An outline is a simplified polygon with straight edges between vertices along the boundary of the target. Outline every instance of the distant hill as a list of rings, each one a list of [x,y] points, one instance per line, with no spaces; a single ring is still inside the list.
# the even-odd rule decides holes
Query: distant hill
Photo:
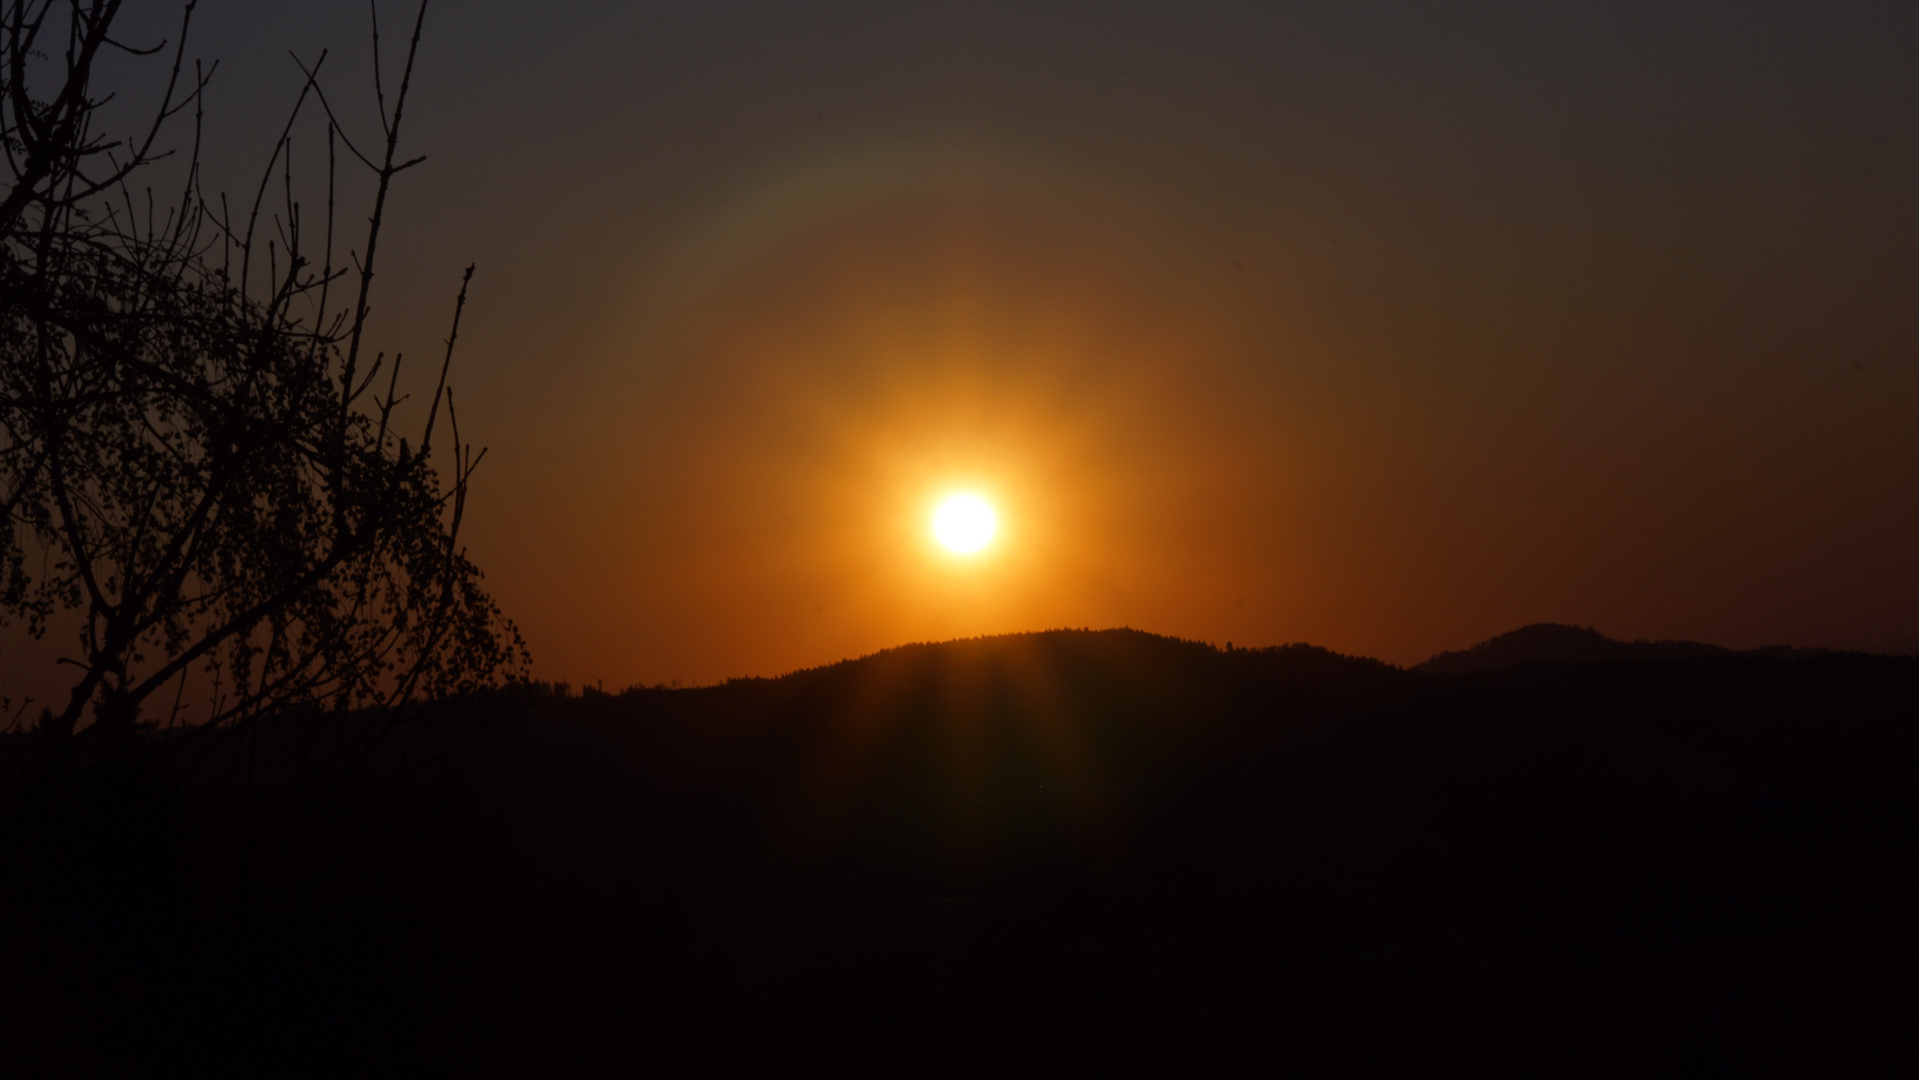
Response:
[[[1680,640],[1623,642],[1609,638],[1592,628],[1540,622],[1503,634],[1464,650],[1442,652],[1412,669],[1424,673],[1464,674],[1494,671],[1530,663],[1576,663],[1654,660],[1732,654],[1733,650],[1710,644]],[[1782,658],[1823,654],[1826,650],[1770,646],[1752,650],[1748,654]]]
[[[0,1045],[13,1072],[61,1075],[758,1076],[820,1071],[894,1075],[1400,1075],[1445,1064],[1519,1075],[1872,1075],[1911,1049],[1909,1011],[1895,994],[1919,961],[1908,924],[1919,905],[1919,657],[1748,654],[1683,643],[1628,645],[1576,627],[1531,627],[1457,655],[1493,660],[1471,678],[1408,670],[1303,645],[1231,650],[1133,631],[1060,631],[914,645],[775,679],[609,693],[533,685],[441,703],[382,740],[353,781],[297,800],[248,792],[299,776],[329,739],[359,746],[338,718],[291,716],[209,749],[176,734],[190,752],[162,760],[151,798],[15,781],[0,753]]]

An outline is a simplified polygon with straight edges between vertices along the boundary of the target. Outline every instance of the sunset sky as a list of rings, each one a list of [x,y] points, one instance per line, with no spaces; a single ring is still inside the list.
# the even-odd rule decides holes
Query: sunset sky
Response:
[[[465,263],[478,264],[455,370],[463,431],[490,447],[470,509],[469,549],[529,643],[539,677],[609,685],[776,674],[918,640],[1067,626],[1120,626],[1244,646],[1303,641],[1407,664],[1533,621],[1588,623],[1613,636],[1919,652],[1919,6],[1884,3],[768,3],[440,2],[430,12],[407,136],[428,163],[401,178],[372,328],[382,348],[434,356]],[[194,53],[222,59],[207,118],[213,172],[231,191],[248,187],[301,83],[287,50],[327,60],[344,109],[365,98],[364,3],[205,1]],[[959,490],[992,502],[1000,529],[979,555],[958,558],[932,541],[934,505]],[[388,3],[387,50],[412,12]]]

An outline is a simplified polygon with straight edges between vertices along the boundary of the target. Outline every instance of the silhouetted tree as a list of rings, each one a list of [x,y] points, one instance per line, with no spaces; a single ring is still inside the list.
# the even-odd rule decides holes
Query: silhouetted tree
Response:
[[[11,0],[0,34],[0,137],[12,178],[0,204],[0,495],[8,527],[0,541],[0,615],[39,637],[78,622],[71,691],[40,718],[51,743],[112,745],[144,723],[196,719],[209,731],[294,705],[359,710],[463,691],[524,669],[525,649],[459,542],[470,478],[482,454],[461,439],[447,376],[472,267],[462,282],[432,395],[413,439],[397,431],[401,357],[370,356],[365,334],[388,193],[396,176],[423,159],[399,157],[401,125],[427,5],[420,4],[395,95],[381,85],[377,12],[373,40],[381,142],[364,147],[349,139],[318,79],[324,53],[314,62],[244,218],[200,189],[201,106],[212,70],[186,60],[195,2],[184,3],[177,38],[145,49],[113,37],[121,0]],[[164,90],[137,131],[112,135],[95,71],[107,49],[171,60]],[[316,105],[326,116],[326,208],[314,230],[300,201],[290,156],[296,119]],[[372,185],[371,216],[357,246],[336,247],[336,173],[357,163]],[[192,121],[190,149],[160,170],[168,131]],[[171,204],[135,182],[165,175],[180,186]]]

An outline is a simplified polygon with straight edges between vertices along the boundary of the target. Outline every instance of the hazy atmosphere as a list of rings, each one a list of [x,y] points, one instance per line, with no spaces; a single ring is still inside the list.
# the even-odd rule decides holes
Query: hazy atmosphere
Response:
[[[1919,818],[1919,8],[1882,3],[733,3],[0,0],[0,876],[0,1069],[7,1077],[1328,1076],[1837,1076],[1919,1075],[1909,1004]]]
[[[408,143],[428,161],[397,181],[371,334],[384,349],[437,357],[463,266],[478,263],[454,374],[465,434],[489,447],[463,534],[495,597],[525,633],[537,677],[619,685],[785,672],[910,641],[1065,626],[1128,626],[1223,643],[1309,642],[1407,665],[1531,621],[1591,624],[1613,636],[1919,651],[1919,314],[1919,67],[1919,14],[1891,4],[654,4],[478,2],[435,9],[408,108]],[[288,49],[311,61],[323,45],[347,134],[368,87],[363,4],[205,2],[189,54],[223,59],[207,98],[209,186],[247,193],[303,81]],[[955,487],[991,493],[1002,523],[991,557],[960,561],[935,552],[925,525],[936,499]]]

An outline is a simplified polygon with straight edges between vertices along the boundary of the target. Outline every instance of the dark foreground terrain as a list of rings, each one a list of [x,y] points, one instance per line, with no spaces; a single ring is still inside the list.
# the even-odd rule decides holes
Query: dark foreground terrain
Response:
[[[1919,659],[1841,655],[1702,653],[1415,673],[1304,647],[1238,652],[1118,630],[1050,633],[906,648],[777,680],[578,696],[540,687],[449,705],[403,726],[351,780],[318,798],[283,796],[311,720],[284,720],[206,754],[172,753],[127,775],[44,776],[13,739],[1,827],[0,1071],[16,1075],[779,1075],[838,1067],[905,1075],[1314,1075],[1461,1064],[1535,1075],[1901,1074],[1915,1062],[1912,868],[1919,845]]]

